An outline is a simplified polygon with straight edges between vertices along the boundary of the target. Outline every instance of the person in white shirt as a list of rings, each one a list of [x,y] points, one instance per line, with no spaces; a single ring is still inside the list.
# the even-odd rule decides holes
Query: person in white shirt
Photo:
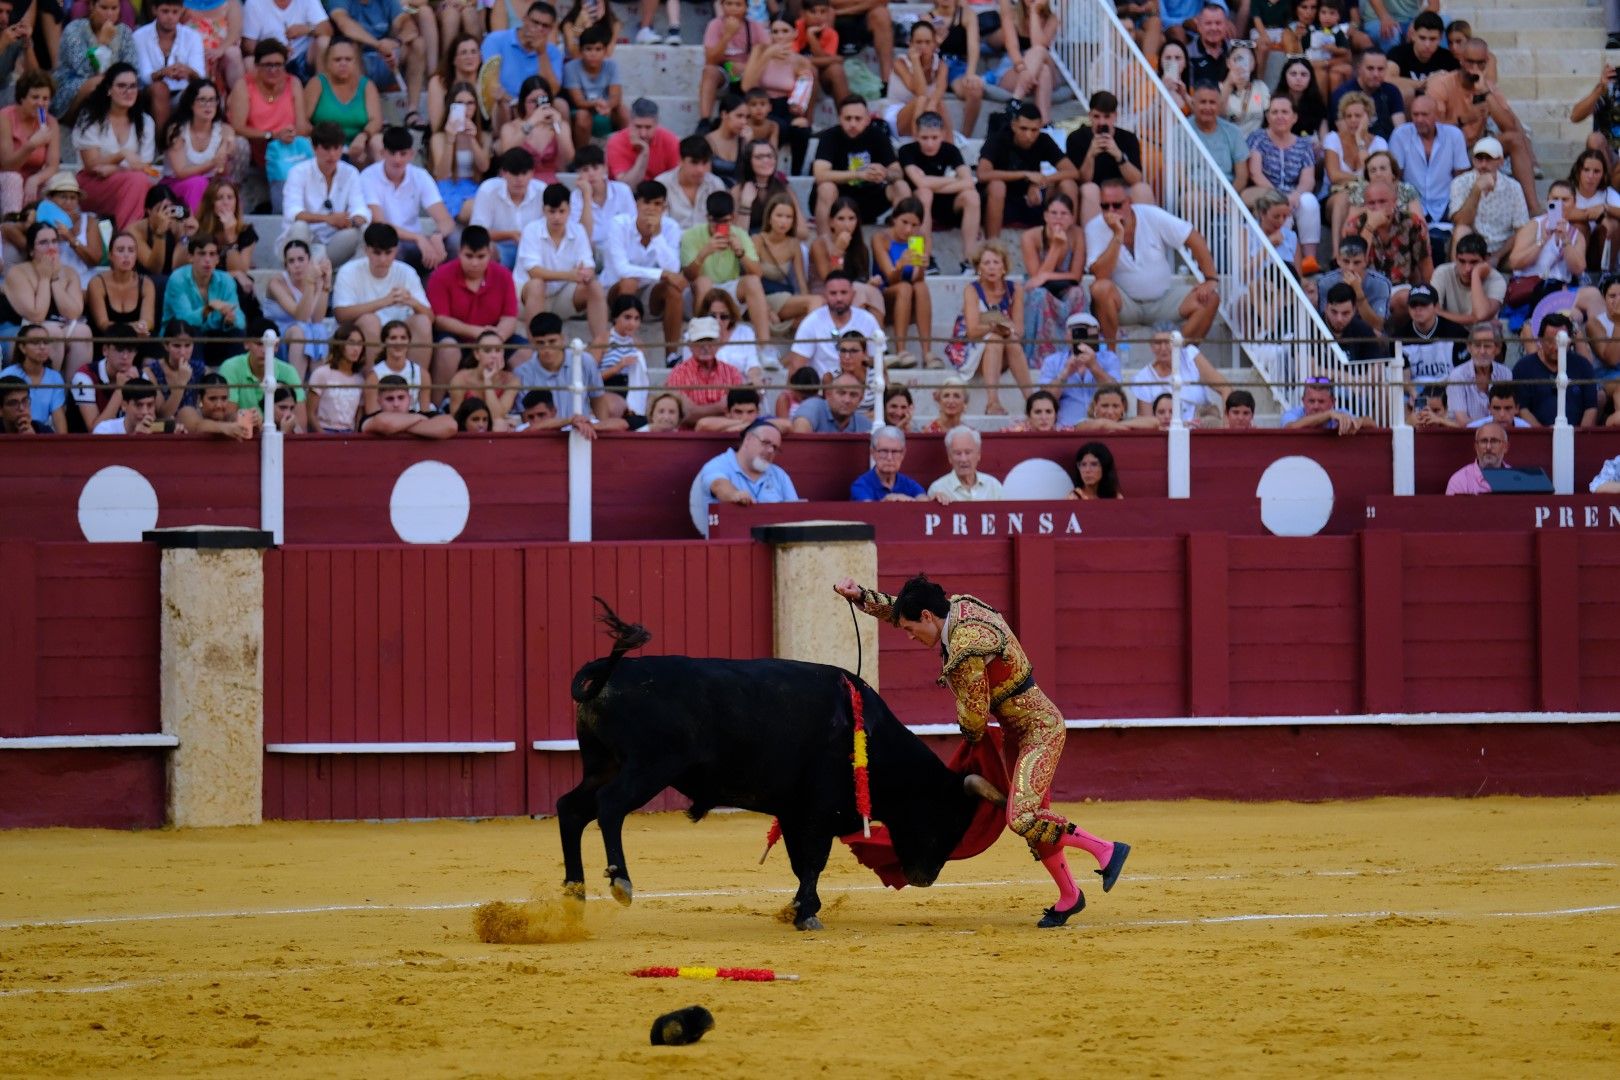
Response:
[[[1183,336],[1190,341],[1202,340],[1208,332],[1219,306],[1218,274],[1205,238],[1188,222],[1154,206],[1132,203],[1123,180],[1103,181],[1099,196],[1100,212],[1089,218],[1084,226],[1088,265],[1095,277],[1092,289],[1092,311],[1110,348],[1116,348],[1120,324],[1151,325],[1164,321],[1181,320]],[[1205,278],[1197,286],[1180,279],[1173,260],[1174,253],[1185,245]]]
[[[528,325],[540,311],[550,311],[564,321],[585,316],[592,340],[604,340],[608,329],[606,293],[596,275],[591,242],[583,227],[569,220],[569,192],[565,185],[554,183],[543,188],[543,218],[524,227],[518,248],[515,275],[519,281],[522,325]]]
[[[667,212],[683,230],[706,223],[706,202],[709,194],[727,189],[725,183],[712,172],[713,151],[703,136],[689,136],[679,143],[680,162],[677,166],[658,175],[655,179],[667,188]]]
[[[667,360],[679,353],[684,294],[688,285],[680,270],[678,242],[672,242],[665,227],[666,188],[656,181],[644,181],[635,188],[635,215],[615,217],[605,244],[603,281],[608,290],[608,301],[627,295],[637,296],[651,315],[661,318]]]
[[[1184,345],[1174,365],[1172,359],[1173,343],[1170,331],[1161,330],[1154,333],[1150,343],[1153,360],[1131,376],[1131,388],[1137,402],[1136,413],[1139,417],[1153,416],[1153,404],[1161,395],[1172,392],[1170,381],[1173,372],[1178,366],[1183,384],[1179,395],[1183,421],[1194,421],[1201,405],[1220,413],[1230,386],[1226,379],[1194,345]]]
[[[854,308],[854,285],[848,273],[842,270],[832,270],[826,276],[824,290],[825,305],[812,311],[800,321],[788,359],[788,374],[808,364],[825,380],[840,371],[841,365],[837,349],[838,341],[846,332],[857,331],[868,340],[882,337],[881,328],[875,317],[865,310]]]
[[[528,226],[542,221],[542,196],[545,186],[534,179],[534,157],[525,147],[514,147],[501,154],[497,163],[499,175],[481,183],[474,196],[469,224],[480,225],[489,231],[501,262],[508,270],[514,269],[521,237]]]
[[[289,171],[283,193],[284,229],[274,248],[279,253],[288,241],[298,239],[309,245],[315,261],[327,261],[339,268],[352,258],[360,244],[361,230],[371,222],[371,211],[363,196],[359,171],[341,159],[346,145],[342,129],[334,122],[322,122],[313,128],[314,159],[298,163]]]
[[[259,40],[274,39],[289,47],[288,72],[302,81],[309,81],[321,70],[325,51],[333,34],[332,25],[320,0],[244,0],[242,32],[244,55],[250,55]]]
[[[433,313],[418,275],[410,267],[396,259],[400,243],[395,227],[384,223],[373,223],[366,228],[364,235],[365,258],[348,261],[337,273],[332,290],[333,309],[338,322],[356,322],[368,342],[381,342],[383,324],[401,320],[409,328],[413,345],[417,350],[416,362],[425,369],[430,364]]]
[[[361,188],[374,222],[391,224],[399,236],[399,258],[421,270],[432,270],[448,257],[455,230],[454,223],[445,207],[436,182],[426,170],[411,163],[417,150],[408,129],[396,126],[386,129],[383,135],[383,159],[367,167],[360,175]],[[429,216],[438,230],[435,234],[420,232],[420,217]]]
[[[206,68],[204,46],[200,33],[180,21],[184,13],[183,0],[158,0],[152,7],[154,20],[134,30],[132,37],[139,77],[148,86],[151,110],[159,130],[167,124],[172,105],[191,80],[201,78]]]
[[[101,435],[150,434],[166,430],[156,415],[157,403],[156,384],[144,377],[136,376],[125,381],[120,389],[123,405],[122,415],[110,417],[96,424],[92,430],[92,434]]]
[[[982,439],[978,431],[964,424],[950,429],[944,436],[944,445],[953,470],[934,481],[927,490],[928,496],[942,503],[965,501],[990,501],[1004,499],[1002,484],[994,477],[978,471],[982,450]]]
[[[613,220],[617,215],[634,215],[634,198],[630,187],[625,183],[608,178],[604,152],[601,147],[591,144],[579,148],[572,165],[576,178],[575,188],[570,197],[570,223],[584,225],[594,245],[605,244]]]

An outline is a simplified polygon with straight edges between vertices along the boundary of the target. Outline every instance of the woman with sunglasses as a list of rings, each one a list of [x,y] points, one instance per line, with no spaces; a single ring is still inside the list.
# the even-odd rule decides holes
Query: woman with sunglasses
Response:
[[[498,146],[500,152],[519,147],[529,150],[535,161],[535,179],[543,184],[555,183],[560,163],[572,161],[575,151],[575,145],[569,124],[565,123],[554,102],[554,91],[541,76],[536,75],[524,80],[519,97],[519,116],[502,126]]]

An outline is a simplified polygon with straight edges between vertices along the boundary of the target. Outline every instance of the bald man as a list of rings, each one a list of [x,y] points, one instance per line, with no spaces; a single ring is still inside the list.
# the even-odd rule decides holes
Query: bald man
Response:
[[[1483,474],[1484,469],[1507,468],[1505,458],[1508,447],[1508,437],[1505,429],[1494,421],[1477,428],[1474,441],[1476,460],[1456,471],[1449,479],[1445,495],[1476,495],[1489,494],[1491,490]]]

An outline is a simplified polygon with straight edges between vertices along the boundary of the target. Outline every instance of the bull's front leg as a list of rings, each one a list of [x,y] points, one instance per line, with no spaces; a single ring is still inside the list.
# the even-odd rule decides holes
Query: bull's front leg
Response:
[[[820,873],[824,870],[830,854],[832,835],[829,828],[784,821],[782,825],[783,839],[793,871],[800,883],[793,902],[795,909],[795,927],[802,931],[820,930],[825,928],[818,915],[822,905],[817,890]]]

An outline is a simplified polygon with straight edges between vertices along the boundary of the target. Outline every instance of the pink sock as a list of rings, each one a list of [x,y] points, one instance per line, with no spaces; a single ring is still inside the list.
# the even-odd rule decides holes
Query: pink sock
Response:
[[[1096,859],[1100,868],[1105,868],[1113,853],[1114,844],[1095,836],[1076,826],[1071,826],[1073,831],[1064,835],[1061,843],[1066,847],[1081,847]]]
[[[1057,910],[1069,910],[1079,901],[1080,891],[1074,880],[1064,851],[1060,847],[1055,851],[1041,860],[1059,889],[1059,897],[1056,906]]]

